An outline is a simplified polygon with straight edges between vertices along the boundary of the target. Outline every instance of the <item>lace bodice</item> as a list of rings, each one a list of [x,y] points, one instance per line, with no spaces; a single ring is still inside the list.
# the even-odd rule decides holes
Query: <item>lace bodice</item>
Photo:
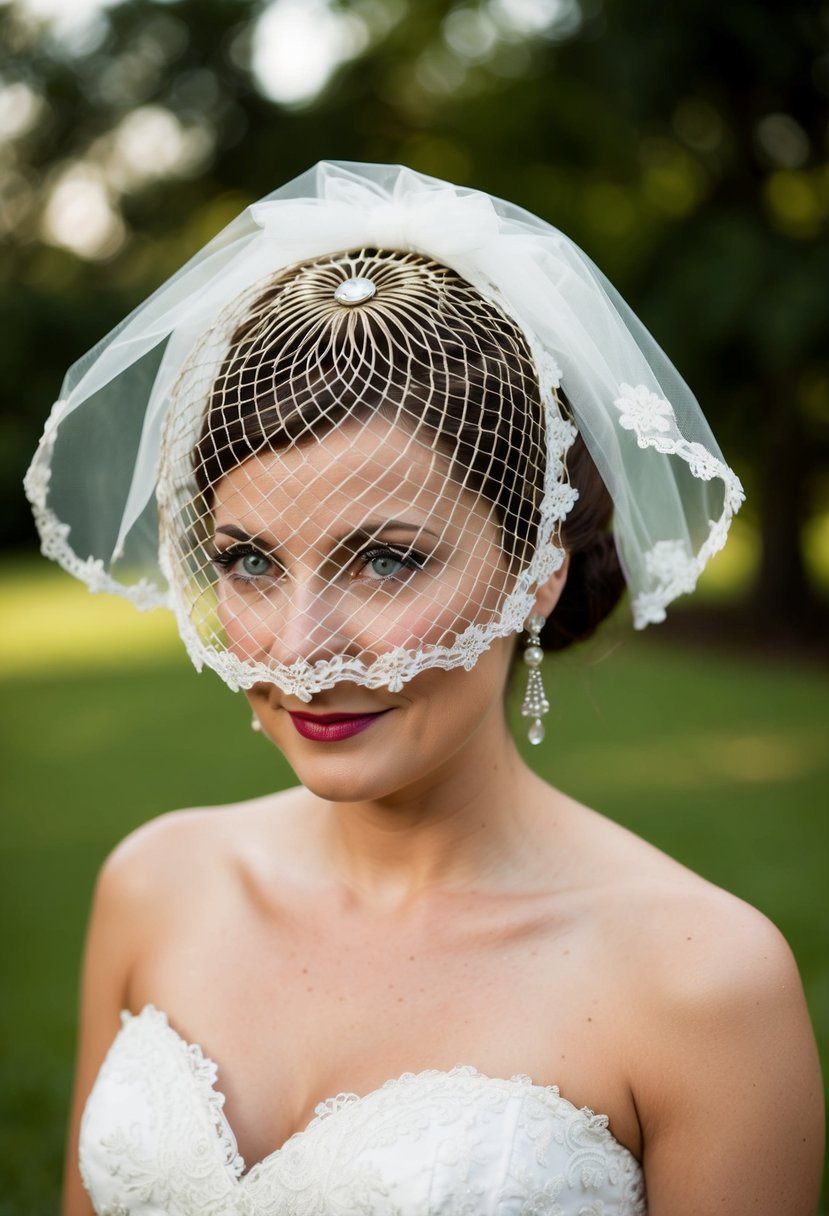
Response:
[[[137,1017],[124,1012],[121,1028],[100,1071],[83,1116],[80,1138],[80,1170],[98,1216],[434,1216],[645,1216],[642,1172],[636,1159],[612,1137],[605,1117],[571,1105],[554,1086],[535,1086],[528,1077],[491,1078],[467,1066],[404,1075],[361,1097],[343,1093],[318,1105],[312,1123],[247,1171],[223,1111],[224,1097],[215,1087],[217,1067],[171,1028],[164,1014],[147,1005]]]

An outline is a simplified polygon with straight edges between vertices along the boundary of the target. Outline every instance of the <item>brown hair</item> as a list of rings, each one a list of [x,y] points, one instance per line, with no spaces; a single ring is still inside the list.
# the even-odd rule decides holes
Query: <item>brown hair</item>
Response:
[[[197,487],[209,508],[217,481],[252,455],[321,436],[348,418],[364,419],[379,413],[434,435],[450,461],[451,475],[491,503],[502,532],[504,552],[511,564],[524,564],[534,543],[544,486],[546,439],[536,368],[521,327],[454,271],[417,254],[366,249],[307,262],[280,274],[258,295],[236,331],[213,387],[205,422],[193,456]],[[543,633],[542,645],[557,650],[590,635],[619,599],[625,585],[609,526],[613,504],[580,436],[566,458],[570,480],[580,495],[562,527],[563,543],[571,558],[565,590]],[[371,277],[379,297],[352,309],[336,304],[332,296],[338,284],[351,277]]]

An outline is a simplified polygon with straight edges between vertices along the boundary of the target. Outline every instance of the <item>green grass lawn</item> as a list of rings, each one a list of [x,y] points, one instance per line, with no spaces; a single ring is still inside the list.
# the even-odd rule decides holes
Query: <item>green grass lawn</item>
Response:
[[[0,1216],[39,1216],[55,1212],[75,1024],[75,987],[85,918],[95,871],[111,846],[135,825],[172,807],[234,800],[283,786],[293,778],[278,754],[250,729],[246,702],[209,674],[196,675],[180,652],[165,613],[139,617],[126,605],[87,593],[59,574],[25,566],[11,569],[0,584],[0,690],[4,728],[0,984],[2,1135],[0,1142]],[[829,680],[821,672],[773,658],[763,660],[698,649],[685,651],[612,625],[607,637],[547,665],[546,678],[552,706],[545,745],[527,752],[543,776],[628,826],[703,874],[758,906],[781,927],[799,959],[824,1058],[829,1046],[826,862],[829,839]]]

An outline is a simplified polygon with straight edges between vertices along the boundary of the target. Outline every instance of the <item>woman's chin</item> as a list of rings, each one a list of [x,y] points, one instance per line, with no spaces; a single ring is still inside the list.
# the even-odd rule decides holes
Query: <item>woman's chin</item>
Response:
[[[350,764],[317,764],[313,765],[293,764],[294,770],[301,784],[317,797],[325,801],[343,803],[364,803],[378,801],[400,792],[406,783],[402,774],[390,773],[367,773],[364,766],[356,767]]]

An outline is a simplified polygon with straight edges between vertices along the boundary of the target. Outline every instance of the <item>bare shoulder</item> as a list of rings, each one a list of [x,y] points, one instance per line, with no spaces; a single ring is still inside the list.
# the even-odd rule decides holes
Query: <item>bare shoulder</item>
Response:
[[[676,1205],[677,1186],[692,1213],[716,1205],[718,1210],[800,1215],[814,1211],[822,1165],[824,1106],[817,1049],[796,963],[782,935],[762,913],[723,891],[691,884],[684,890],[645,897],[657,919],[636,974],[640,1034],[633,1036],[635,1067],[632,1083],[645,1146],[646,1181],[653,1213],[686,1211]]]
[[[593,899],[605,931],[617,946],[624,946],[625,965],[641,969],[643,979],[682,1000],[683,994],[698,996],[722,983],[733,989],[741,984],[767,983],[771,973],[790,978],[798,975],[790,949],[775,925],[761,912],[737,896],[722,889],[626,829],[580,806],[580,844],[589,864]]]
[[[601,885],[595,903],[603,938],[648,1009],[705,1020],[709,1011],[721,1019],[725,1009],[745,1003],[748,1010],[767,1007],[773,994],[801,993],[799,974],[791,951],[779,929],[761,912],[737,896],[722,889],[619,826],[610,823],[605,831],[599,828]]]
[[[290,821],[292,807],[305,791],[291,789],[241,803],[177,810],[163,814],[137,828],[116,846],[105,861],[99,876],[97,897],[122,905],[169,906],[168,901],[186,899],[190,890],[204,892],[206,881],[214,882],[224,876],[231,881],[247,853],[256,853],[266,834],[271,837]]]
[[[641,982],[652,998],[671,1003],[695,1013],[714,1005],[721,1014],[723,1001],[738,1002],[746,1000],[756,1007],[755,997],[767,1001],[771,992],[794,986],[800,992],[800,980],[792,952],[781,932],[766,915],[745,901],[668,859],[664,872],[650,867],[639,883],[637,895],[631,902],[634,911],[628,930],[636,934]]]
[[[628,865],[598,904],[607,953],[621,1007],[628,1083],[640,1122],[650,1211],[657,1215],[713,1210],[801,1215],[813,1211],[822,1161],[823,1125],[822,1085],[814,1037],[795,960],[782,934],[763,913],[643,844],[633,843],[625,854]]]
[[[643,884],[638,906],[638,941],[632,954],[640,1025],[648,1030],[642,1044],[641,1080],[651,1087],[652,1111],[671,1101],[663,1069],[669,1059],[681,1058],[704,1076],[714,1063],[718,1083],[726,1083],[730,1075],[738,1088],[773,1050],[779,1063],[785,1057],[790,1073],[813,1058],[813,1039],[798,969],[790,947],[777,927],[761,912],[735,896],[693,875],[683,882]]]

